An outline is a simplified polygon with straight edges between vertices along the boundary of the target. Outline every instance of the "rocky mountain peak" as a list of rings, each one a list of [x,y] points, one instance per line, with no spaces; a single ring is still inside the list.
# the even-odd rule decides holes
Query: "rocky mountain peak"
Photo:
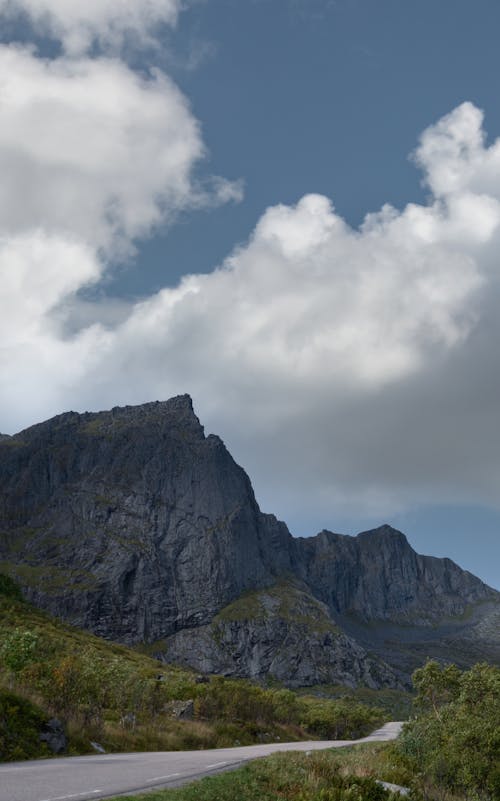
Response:
[[[437,651],[433,642],[451,630],[456,644],[458,631],[469,632],[477,610],[500,609],[500,595],[450,561],[417,555],[402,533],[387,524],[354,537],[324,530],[315,537],[293,539],[285,524],[259,510],[247,473],[235,463],[219,436],[205,435],[188,394],[167,400],[91,413],[67,412],[0,442],[0,571],[16,577],[33,603],[105,637],[129,643],[167,641],[170,654],[194,655],[193,639],[203,626],[203,639],[214,637],[213,620],[238,599],[236,619],[224,617],[224,652],[212,647],[213,665],[229,665],[238,651],[238,675],[260,675],[269,668],[282,678],[293,655],[285,644],[303,642],[293,673],[314,682],[340,675],[326,666],[325,659],[344,659],[358,677],[369,675],[361,668],[365,652],[350,640],[340,640],[339,627],[371,650],[385,652],[388,630],[393,637],[425,642],[423,659]],[[477,629],[480,659],[500,645],[494,624]],[[311,651],[318,654],[317,671],[309,656]],[[271,655],[272,648],[282,649],[283,659]],[[390,681],[390,672],[380,668],[379,675]],[[257,635],[266,647],[254,647]],[[376,666],[368,672],[375,682]]]
[[[194,411],[191,397],[186,394],[174,397],[166,401],[156,401],[138,405],[117,406],[105,411],[79,413],[72,411],[63,413],[43,422],[30,427],[15,435],[19,440],[28,441],[35,439],[45,441],[63,436],[70,436],[75,433],[101,435],[114,437],[134,429],[148,429],[155,428],[175,434],[180,431],[190,430],[191,434],[200,438],[204,438],[204,429]]]
[[[374,529],[361,532],[357,535],[357,539],[369,541],[374,543],[383,541],[404,544],[408,545],[410,547],[406,536],[400,531],[386,523]]]

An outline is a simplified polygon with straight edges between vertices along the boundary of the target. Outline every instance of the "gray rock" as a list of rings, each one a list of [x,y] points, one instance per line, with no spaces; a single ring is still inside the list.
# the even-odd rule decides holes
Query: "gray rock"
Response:
[[[378,785],[380,785],[390,792],[404,796],[408,796],[410,792],[409,788],[398,785],[380,780],[376,780]]]
[[[40,742],[46,742],[50,750],[55,754],[62,754],[67,750],[68,740],[62,723],[56,718],[52,718],[45,724],[40,736]]]
[[[228,677],[248,677],[263,682],[271,678],[292,688],[310,686],[324,683],[345,684],[352,687],[362,685],[374,688],[401,685],[396,674],[379,659],[369,657],[365,650],[351,638],[342,633],[331,618],[325,605],[315,599],[305,587],[286,581],[267,589],[248,595],[223,610],[209,625],[179,632],[167,639],[164,659]]]
[[[428,656],[453,658],[463,666],[479,659],[500,660],[500,595],[449,560],[418,556],[401,533],[387,526],[351,538],[325,531],[314,537],[293,539],[284,523],[260,512],[248,477],[232,458],[219,437],[205,435],[187,394],[170,400],[97,413],[67,413],[0,441],[0,567],[19,581],[28,599],[50,612],[99,635],[128,644],[147,642],[159,656],[167,641],[166,659],[178,658],[198,670],[262,678],[269,674],[292,685],[335,680],[381,686],[407,678],[412,668]],[[267,614],[255,616],[249,610],[233,621],[226,616],[233,602],[244,606],[256,591]],[[286,601],[277,603],[276,593],[282,587]],[[313,621],[315,613],[324,621],[319,630]]]
[[[500,596],[471,574],[462,570],[450,560],[418,555],[412,548],[403,534],[387,525],[352,537],[323,531],[314,538],[299,538],[297,542],[300,554],[299,571],[314,588],[315,594],[328,605],[334,614],[354,614],[364,621],[378,620],[417,625],[432,625],[445,617],[456,617],[464,614],[468,605]]]
[[[235,463],[218,437],[205,436],[187,395],[166,402],[85,415],[68,413],[16,435],[14,445],[0,446],[0,530],[6,533],[0,545],[1,560],[14,564],[24,562],[23,579],[29,599],[51,612],[100,635],[129,643],[159,640],[181,628],[208,623],[217,612],[245,590],[271,583],[281,571],[290,568],[286,527],[263,525],[248,477]]]
[[[188,700],[184,701],[180,700],[172,700],[164,705],[164,712],[169,716],[179,720],[192,720],[194,717],[194,704],[193,700]]]

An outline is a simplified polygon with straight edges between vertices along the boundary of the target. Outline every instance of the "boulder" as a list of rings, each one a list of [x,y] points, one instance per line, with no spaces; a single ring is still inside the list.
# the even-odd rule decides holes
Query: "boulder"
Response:
[[[68,743],[67,736],[61,722],[56,718],[52,718],[45,724],[40,736],[40,741],[46,742],[50,750],[55,754],[61,754],[66,752]]]
[[[193,700],[188,700],[184,701],[180,700],[172,700],[164,705],[164,712],[168,715],[178,720],[192,720],[194,717],[194,704]]]

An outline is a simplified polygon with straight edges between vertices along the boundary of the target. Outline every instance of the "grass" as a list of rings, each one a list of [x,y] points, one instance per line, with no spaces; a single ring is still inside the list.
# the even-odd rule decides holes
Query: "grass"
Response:
[[[13,761],[27,758],[31,759],[49,756],[49,752],[46,744],[40,742],[39,735],[42,726],[46,718],[43,711],[30,702],[13,693],[0,689],[0,761]]]
[[[305,753],[279,753],[267,758],[253,761],[236,770],[203,779],[180,788],[155,791],[141,795],[122,797],[122,801],[233,801],[324,801],[386,801],[400,797],[386,791],[376,783],[377,779],[398,783],[407,777],[395,766],[392,746],[383,744],[374,744],[346,749]]]
[[[289,622],[306,625],[310,630],[320,633],[330,632],[337,635],[340,631],[330,619],[323,605],[306,593],[293,581],[283,580],[265,589],[243,593],[237,600],[227,606],[218,613],[213,620],[212,627],[216,630],[219,623],[254,620],[259,621],[266,620],[272,611],[273,616],[277,615]]]
[[[70,584],[74,588],[82,591],[93,589],[96,585],[96,580],[91,573],[80,570],[65,570],[54,565],[36,566],[5,561],[0,563],[0,572],[12,576],[32,587],[39,588],[48,593],[58,594]]]

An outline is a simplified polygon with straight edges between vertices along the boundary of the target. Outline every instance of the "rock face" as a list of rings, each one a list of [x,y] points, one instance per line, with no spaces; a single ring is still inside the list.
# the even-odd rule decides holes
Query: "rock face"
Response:
[[[313,538],[301,538],[298,542],[300,555],[299,572],[315,589],[315,594],[336,614],[354,614],[364,621],[377,620],[419,625],[433,624],[444,618],[463,615],[470,604],[475,604],[491,597],[491,591],[478,579],[449,560],[419,555],[409,545],[405,535],[385,524],[377,529],[352,537],[324,531]]]
[[[185,629],[168,638],[159,657],[195,668],[203,672],[214,672],[230,677],[244,677],[264,681],[270,677],[291,687],[304,687],[323,683],[356,686],[360,684],[373,688],[398,686],[399,680],[395,672],[380,660],[370,658],[364,649],[335,625],[326,606],[313,597],[307,587],[291,581],[282,581],[266,589],[246,594],[216,615],[211,624],[195,629]]]
[[[402,534],[387,526],[351,538],[325,531],[308,539],[294,539],[284,524],[260,512],[249,480],[217,436],[205,436],[187,395],[165,402],[85,414],[67,413],[0,441],[0,571],[18,578],[30,600],[51,612],[102,636],[128,643],[161,641],[164,658],[186,662],[199,670],[260,678],[270,675],[293,686],[339,681],[374,686],[397,684],[396,672],[379,660],[382,655],[403,676],[424,657],[440,652],[449,640],[463,665],[474,659],[500,657],[500,636],[494,620],[500,609],[500,595],[448,560],[418,556]],[[369,660],[365,649],[379,653]]]
[[[21,576],[29,597],[36,603],[96,633],[130,643],[156,640],[181,628],[208,623],[221,608],[248,589],[268,584],[290,567],[286,528],[262,520],[247,475],[234,462],[219,437],[205,436],[187,395],[166,402],[96,414],[65,414],[30,429],[0,445],[0,503],[1,559],[21,565]]]

